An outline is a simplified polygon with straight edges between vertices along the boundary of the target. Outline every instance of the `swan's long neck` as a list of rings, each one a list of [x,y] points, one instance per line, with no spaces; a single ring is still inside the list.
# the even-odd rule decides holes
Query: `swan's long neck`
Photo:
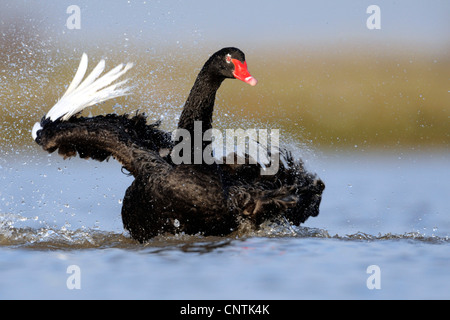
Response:
[[[224,79],[225,78],[212,76],[208,71],[208,65],[205,65],[199,74],[191,90],[183,109],[178,125],[178,129],[187,129],[191,134],[194,134],[194,121],[202,121],[202,134],[207,130],[212,128],[212,121],[214,105],[216,93]]]

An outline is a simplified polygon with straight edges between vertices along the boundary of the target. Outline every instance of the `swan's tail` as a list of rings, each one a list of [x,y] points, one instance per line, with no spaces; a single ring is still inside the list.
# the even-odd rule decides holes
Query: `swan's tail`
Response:
[[[105,61],[101,60],[89,75],[82,81],[86,73],[88,65],[88,59],[87,54],[83,53],[78,69],[72,81],[64,95],[60,99],[40,121],[33,126],[32,133],[33,140],[36,140],[38,133],[43,127],[43,123],[49,121],[54,121],[59,120],[66,121],[76,114],[80,112],[85,108],[101,102],[128,94],[130,88],[122,86],[128,81],[126,80],[111,84],[127,72],[134,65],[128,62],[126,65],[120,64],[102,76],[100,77],[105,68]]]

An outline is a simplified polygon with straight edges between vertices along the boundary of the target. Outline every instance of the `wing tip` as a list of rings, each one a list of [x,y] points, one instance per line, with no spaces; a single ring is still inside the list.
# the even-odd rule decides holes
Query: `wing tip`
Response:
[[[112,90],[105,97],[105,91],[102,92],[105,86],[115,81],[135,65],[130,62],[125,65],[123,63],[118,65],[109,72],[100,77],[100,74],[104,72],[105,60],[101,59],[94,70],[83,81],[88,65],[88,58],[87,53],[83,52],[79,66],[71,84],[65,93],[60,99],[49,111],[45,117],[53,121],[58,119],[67,120],[72,116],[80,112],[87,107],[93,105],[92,102],[99,100],[104,101],[128,94],[129,88],[120,88],[119,90],[120,85],[116,86],[117,90]],[[126,81],[121,82],[123,85]]]

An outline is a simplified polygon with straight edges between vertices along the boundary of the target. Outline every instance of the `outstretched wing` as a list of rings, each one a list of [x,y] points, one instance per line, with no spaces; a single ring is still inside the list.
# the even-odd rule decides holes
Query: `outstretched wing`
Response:
[[[78,152],[81,158],[91,158],[102,161],[111,156],[115,157],[130,173],[136,174],[138,170],[135,158],[144,151],[157,157],[160,149],[171,147],[170,135],[158,129],[159,123],[147,125],[144,114],[137,114],[133,116],[123,115],[119,116],[112,114],[87,118],[86,117],[73,117],[87,107],[101,102],[128,94],[129,88],[123,86],[128,80],[113,83],[122,76],[132,67],[131,63],[119,65],[102,76],[105,66],[105,61],[101,60],[89,75],[83,81],[88,65],[87,55],[83,54],[77,71],[66,92],[61,98],[39,122],[35,124],[32,130],[32,138],[47,151],[52,153],[57,149],[59,154],[65,157],[75,156]]]
[[[171,147],[170,135],[164,131],[158,129],[159,123],[147,124],[145,115],[139,114],[134,116],[109,114],[92,117],[74,117],[66,121],[44,121],[43,128],[38,131],[36,141],[45,150],[51,153],[57,150],[60,155],[66,158],[78,154],[82,158],[91,158],[95,160],[102,161],[112,156],[117,160],[131,173],[135,175],[139,171],[137,157],[142,151],[153,153],[154,157],[159,157],[159,150]]]

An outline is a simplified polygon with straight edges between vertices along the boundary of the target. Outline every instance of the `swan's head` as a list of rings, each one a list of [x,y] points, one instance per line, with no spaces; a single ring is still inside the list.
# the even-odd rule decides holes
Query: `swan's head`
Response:
[[[226,78],[233,78],[238,79],[252,86],[256,85],[258,81],[250,74],[247,68],[247,64],[245,60],[245,55],[242,51],[238,49],[233,47],[224,48],[215,53],[210,59],[210,67],[215,68],[218,73],[222,76]]]

